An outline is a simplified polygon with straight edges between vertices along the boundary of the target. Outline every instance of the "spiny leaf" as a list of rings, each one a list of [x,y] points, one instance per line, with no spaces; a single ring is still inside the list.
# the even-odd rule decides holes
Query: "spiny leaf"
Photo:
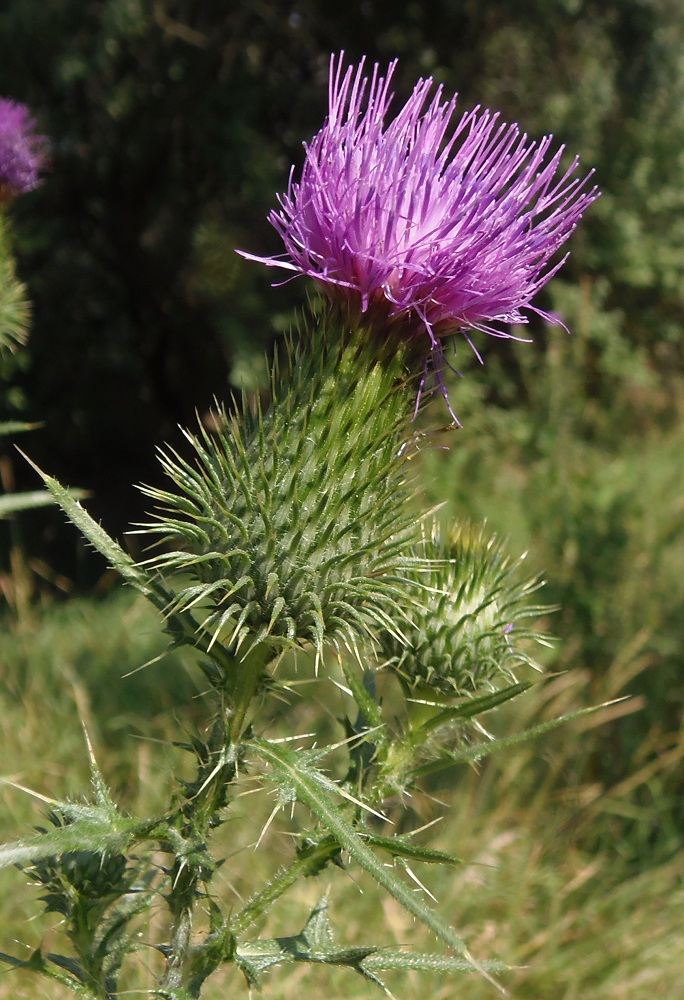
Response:
[[[329,918],[329,901],[325,896],[313,909],[303,930],[297,935],[239,943],[236,950],[236,961],[251,983],[258,986],[259,974],[272,966],[293,962],[304,962],[318,964],[346,965],[366,976],[360,964],[377,950],[375,946],[336,948]]]
[[[371,972],[409,969],[447,973],[452,972],[466,972],[471,973],[475,971],[471,963],[448,955],[444,956],[431,953],[417,953],[380,948],[361,962],[362,967]],[[504,963],[496,961],[481,961],[480,966],[490,974],[505,972],[508,968]]]
[[[62,486],[57,480],[43,472],[28,456],[18,449],[24,458],[41,477],[53,499],[86,538],[128,582],[149,597],[156,593],[158,586],[151,575],[139,566],[124,551],[85,510],[71,492]]]
[[[83,994],[82,974],[71,976],[59,971],[47,963],[40,949],[36,949],[26,961],[7,954],[0,951],[0,960],[16,969],[23,969],[41,974],[60,983],[74,992]],[[65,956],[47,955],[51,962],[60,965],[55,959],[63,959],[65,963],[70,961]],[[73,972],[80,973],[79,967],[74,963]]]
[[[373,946],[336,948],[328,911],[329,903],[325,896],[314,908],[303,930],[298,935],[268,939],[259,939],[238,944],[234,959],[252,986],[260,988],[260,975],[275,966],[297,962],[346,966],[388,992],[375,973],[383,971],[411,969],[446,973],[475,971],[473,965],[465,959],[427,953],[417,953]],[[499,962],[483,962],[482,967],[489,974],[505,971],[507,966]]]
[[[455,720],[468,720],[488,712],[523,693],[533,686],[532,682],[518,682],[500,690],[476,697],[467,698],[458,705],[447,707],[421,725],[418,732],[428,733]]]
[[[159,577],[150,572],[145,566],[135,562],[104,530],[88,513],[75,498],[74,494],[44,472],[22,452],[20,453],[42,478],[54,500],[84,536],[108,561],[113,568],[117,570],[126,582],[133,586],[163,612],[168,612],[166,630],[176,644],[188,643],[207,653],[212,645],[212,639],[189,612],[173,610],[173,596],[163,585]],[[229,667],[229,659],[220,647],[212,651],[212,658],[225,668]]]
[[[502,750],[528,742],[555,729],[569,721],[594,713],[612,705],[628,700],[630,696],[617,699],[569,713],[531,727],[525,731],[476,745],[463,747],[452,751],[446,751],[439,759],[433,760],[417,767],[412,772],[415,779],[444,769],[459,763],[473,763]]]
[[[82,851],[116,851],[126,844],[126,838],[119,832],[113,832],[100,826],[93,827],[85,823],[75,827],[71,827],[64,830],[54,831],[0,846],[0,868],[18,864],[24,866],[46,858],[53,857],[67,852]]]
[[[366,832],[361,835],[363,840],[375,847],[388,853],[394,857],[407,858],[428,863],[436,863],[453,865],[462,863],[460,859],[439,850],[421,847],[412,843],[407,837],[384,837]]]
[[[253,739],[247,745],[262,759],[270,764],[279,783],[285,783],[294,789],[298,798],[309,807],[350,856],[355,861],[374,878],[379,885],[383,888],[412,915],[423,922],[439,938],[459,953],[499,989],[502,989],[470,954],[462,938],[428,906],[407,885],[380,862],[337,806],[327,787],[330,782],[303,762],[301,753],[296,754],[283,747]]]

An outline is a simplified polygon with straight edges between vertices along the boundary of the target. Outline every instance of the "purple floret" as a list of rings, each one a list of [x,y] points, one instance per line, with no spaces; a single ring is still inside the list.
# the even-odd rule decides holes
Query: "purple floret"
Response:
[[[587,186],[591,173],[577,177],[577,157],[566,170],[560,167],[564,146],[552,152],[552,136],[532,141],[515,126],[499,121],[499,114],[477,108],[455,119],[456,97],[444,101],[441,86],[432,94],[432,78],[419,80],[406,104],[387,122],[395,60],[383,77],[376,63],[369,81],[363,63],[345,68],[343,55],[331,58],[328,119],[309,145],[299,182],[291,175],[287,192],[279,197],[281,208],[268,218],[284,241],[286,256],[252,259],[311,277],[368,319],[410,335],[426,337],[426,357],[431,355],[442,391],[443,337],[454,332],[482,331],[500,337],[512,337],[496,324],[527,324],[529,309],[553,323],[556,319],[530,304],[533,297],[566,260],[551,262],[589,205],[599,196],[597,188]]]
[[[35,133],[36,123],[30,116],[27,106],[0,97],[0,201],[33,190],[40,182],[40,172],[45,167],[47,155],[47,139]]]

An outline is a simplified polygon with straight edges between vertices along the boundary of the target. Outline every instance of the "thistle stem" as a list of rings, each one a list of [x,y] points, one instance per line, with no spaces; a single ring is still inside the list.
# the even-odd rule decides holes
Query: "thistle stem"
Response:
[[[223,667],[224,686],[216,692],[219,704],[213,727],[205,744],[198,749],[198,766],[195,780],[185,785],[184,799],[175,815],[179,838],[173,845],[174,863],[170,874],[172,886],[167,898],[173,921],[166,971],[162,984],[162,994],[177,997],[196,995],[188,985],[191,972],[193,918],[201,884],[210,881],[215,865],[206,843],[210,830],[218,824],[220,811],[228,804],[228,786],[236,777],[238,748],[250,720],[250,708],[261,683],[265,666],[272,657],[272,649],[263,642],[251,648],[241,660],[220,656],[214,660]]]
[[[170,948],[165,975],[162,984],[162,991],[177,991],[184,984],[184,970],[190,954],[194,907],[199,879],[198,873],[188,867],[182,868],[183,862],[174,873],[174,884],[168,898],[170,907],[174,918]]]
[[[227,736],[227,744],[238,745],[250,721],[249,712],[262,681],[265,667],[273,658],[274,650],[267,643],[256,643],[241,660],[233,659],[225,679],[225,696],[227,712],[230,718]]]

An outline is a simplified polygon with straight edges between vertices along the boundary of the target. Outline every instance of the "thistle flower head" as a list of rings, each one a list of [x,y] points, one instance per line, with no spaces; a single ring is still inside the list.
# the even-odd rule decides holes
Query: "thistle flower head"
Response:
[[[36,124],[25,105],[0,97],[0,202],[34,189],[40,182],[40,171],[45,167],[47,139],[35,132]]]
[[[456,117],[456,97],[445,101],[440,85],[433,94],[432,78],[419,80],[405,106],[388,122],[396,59],[383,77],[376,63],[369,81],[363,63],[345,68],[343,55],[331,58],[328,118],[309,145],[299,181],[291,174],[287,192],[280,196],[280,209],[268,217],[285,244],[285,257],[250,258],[315,278],[336,298],[400,335],[418,339],[423,358],[432,357],[443,393],[444,335],[479,330],[504,338],[511,335],[495,324],[526,324],[529,309],[553,320],[530,303],[535,295],[564,262],[553,259],[599,191],[577,173],[578,159],[562,169],[563,146],[552,152],[552,135],[533,142],[515,125],[501,122],[498,114],[476,108]]]

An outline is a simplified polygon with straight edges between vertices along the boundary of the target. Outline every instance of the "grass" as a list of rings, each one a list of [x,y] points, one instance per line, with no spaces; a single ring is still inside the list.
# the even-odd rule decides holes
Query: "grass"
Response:
[[[594,998],[643,1000],[676,995],[680,976],[681,938],[684,922],[684,855],[636,874],[622,858],[619,844],[593,851],[586,848],[587,834],[604,813],[632,809],[633,788],[605,790],[597,783],[572,784],[578,747],[599,736],[615,709],[487,763],[478,771],[463,768],[448,775],[414,806],[426,820],[443,812],[445,817],[429,842],[467,860],[450,874],[422,869],[418,874],[439,900],[439,908],[465,936],[476,956],[500,958],[514,968],[505,978],[512,995],[523,1000]],[[134,735],[150,731],[160,740],[175,738],[193,722],[195,679],[187,664],[173,658],[128,677],[123,676],[159,652],[156,614],[128,592],[115,592],[100,602],[72,601],[46,610],[37,620],[6,628],[2,647],[7,679],[1,718],[3,777],[43,794],[86,795],[89,781],[79,718],[85,718],[116,796],[131,810],[155,809],[168,783],[174,754],[167,744],[142,741]],[[309,881],[283,900],[259,935],[294,933],[304,924],[310,907],[329,889],[340,943],[351,944],[370,935],[378,942],[428,950],[434,947],[391,900],[382,900],[353,869]],[[290,851],[292,823],[279,817],[258,853],[250,849],[272,807],[272,797],[261,792],[244,800],[245,832],[228,823],[218,834],[219,852],[229,857],[217,876],[216,891],[236,901],[251,891],[252,881],[276,868]],[[45,914],[19,872],[3,871],[0,922],[4,949],[20,954],[12,939],[55,947],[57,919]],[[285,1000],[306,990],[354,999],[378,995],[376,988],[345,970],[295,967],[267,976],[265,995]],[[518,729],[536,719],[551,717],[587,700],[592,679],[586,671],[560,676],[526,697],[522,709],[500,717],[498,728]],[[438,1000],[448,1000],[456,988],[471,1000],[494,996],[492,988],[477,976],[447,981],[428,974],[396,973],[385,977],[395,996],[408,1000],[427,991]],[[41,819],[44,806],[5,782],[1,792],[4,839],[11,839]],[[310,724],[311,705],[323,705],[330,720],[341,713],[330,683],[322,678],[306,700],[279,723],[296,732]],[[64,989],[12,972],[0,977],[0,998],[62,998]],[[207,1000],[241,993],[240,976],[230,969],[206,990]],[[149,975],[143,971],[131,975],[130,990],[150,985]],[[157,962],[152,950],[143,953],[142,968]],[[163,935],[156,916],[148,935]]]
[[[506,397],[506,374],[497,368],[488,380],[470,370],[473,359],[462,358],[467,377],[455,384],[451,397],[465,427],[456,434],[434,439],[438,447],[425,450],[427,504],[448,498],[445,517],[486,519],[494,531],[509,538],[512,552],[527,551],[531,572],[542,572],[548,583],[541,596],[560,607],[547,626],[559,638],[552,668],[587,671],[586,696],[588,705],[627,694],[640,699],[640,711],[602,729],[572,758],[571,782],[599,781],[605,789],[631,784],[630,806],[621,805],[622,820],[599,823],[593,833],[606,846],[628,834],[636,868],[664,859],[679,848],[684,820],[679,729],[684,708],[684,677],[681,666],[684,643],[681,567],[684,563],[684,490],[680,456],[684,447],[684,415],[674,406],[655,419],[657,391],[644,392],[638,366],[633,381],[624,378],[604,410],[581,383],[588,348],[580,337],[555,338],[542,363],[528,345],[508,345],[527,397],[517,407],[493,405],[487,396],[494,384]]]
[[[117,591],[105,600],[76,599],[34,612],[2,630],[1,647],[5,673],[0,730],[5,753],[3,773],[43,794],[80,795],[89,782],[82,724],[100,741],[109,763],[108,776],[116,791],[125,791],[127,804],[133,806],[150,754],[150,745],[139,737],[158,738],[166,734],[167,718],[180,709],[185,715],[197,691],[197,678],[178,654],[166,655],[161,669],[152,662],[166,648],[166,640],[160,632],[158,616],[142,602],[133,601],[127,591]]]

